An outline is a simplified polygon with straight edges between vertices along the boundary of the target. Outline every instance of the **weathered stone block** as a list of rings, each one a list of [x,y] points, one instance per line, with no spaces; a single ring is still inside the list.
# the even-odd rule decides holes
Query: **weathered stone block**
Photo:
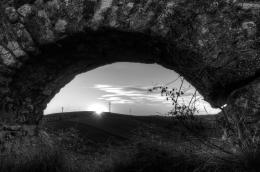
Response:
[[[12,54],[12,53],[7,50],[7,49],[0,45],[0,56],[2,60],[3,64],[7,65],[8,66],[14,66],[16,63],[17,62],[15,58]]]
[[[256,35],[257,30],[256,25],[256,23],[252,21],[246,21],[248,22],[244,22],[242,23],[242,27],[245,31],[246,29],[247,35],[251,37]]]
[[[33,14],[33,9],[32,5],[26,4],[24,4],[24,5],[20,7],[17,11],[20,15],[24,17],[28,17],[29,15]]]
[[[68,24],[66,20],[62,19],[58,19],[58,20],[55,25],[55,31],[58,33],[65,33],[67,24]]]
[[[11,23],[14,23],[18,21],[18,15],[15,8],[13,7],[7,7],[5,10],[5,12],[8,18]]]
[[[14,54],[16,58],[18,58],[26,55],[26,54],[21,48],[18,42],[16,41],[9,41],[7,45],[7,47],[13,54],[13,56]]]

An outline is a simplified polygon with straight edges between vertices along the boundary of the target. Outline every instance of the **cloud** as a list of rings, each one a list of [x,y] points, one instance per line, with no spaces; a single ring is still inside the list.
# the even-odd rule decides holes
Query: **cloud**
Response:
[[[157,103],[170,104],[171,102],[166,100],[166,97],[161,95],[160,91],[149,92],[148,89],[152,87],[144,86],[122,86],[102,85],[98,84],[93,87],[97,89],[104,92],[104,94],[100,97],[98,98],[101,100],[110,101],[114,103],[114,104],[131,103],[138,103],[153,104]],[[181,97],[180,102],[187,103],[191,98],[194,92],[194,90],[186,90],[184,95]]]
[[[106,85],[102,85],[98,84],[100,85],[96,85],[93,87],[105,93],[100,97],[98,98],[101,100],[114,102],[112,103],[116,104],[139,103],[148,104],[152,104],[160,102],[165,103],[167,103],[166,98],[161,96],[160,93],[156,92],[153,93],[149,92],[148,91],[149,87],[129,86],[116,86]]]
[[[98,98],[100,100],[113,102],[111,103],[116,104],[139,104],[150,105],[161,104],[159,103],[169,106],[171,106],[172,101],[167,101],[165,96],[161,96],[161,95],[160,91],[149,92],[148,89],[152,87],[148,86],[121,86],[103,85],[99,84],[94,86],[94,88],[99,90],[103,92],[104,94]],[[216,109],[211,108],[211,107],[208,103],[204,101],[202,96],[197,93],[197,95],[196,99],[198,99],[196,103],[196,106],[201,113],[215,113],[218,112]],[[188,105],[194,93],[195,89],[193,88],[187,88],[185,89],[184,90],[184,95],[179,98],[179,103],[182,103]],[[206,107],[207,111],[207,112],[205,110]]]

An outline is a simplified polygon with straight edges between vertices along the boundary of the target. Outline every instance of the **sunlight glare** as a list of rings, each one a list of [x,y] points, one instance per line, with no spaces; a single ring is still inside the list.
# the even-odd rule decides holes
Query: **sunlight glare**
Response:
[[[101,115],[103,112],[107,112],[108,111],[107,107],[101,104],[96,104],[98,103],[94,104],[93,104],[88,107],[89,112],[90,111],[94,111],[97,115]]]

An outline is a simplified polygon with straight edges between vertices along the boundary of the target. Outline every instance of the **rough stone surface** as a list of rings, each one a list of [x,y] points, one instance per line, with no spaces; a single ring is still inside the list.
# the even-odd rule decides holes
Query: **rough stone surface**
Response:
[[[27,17],[32,14],[33,10],[33,7],[32,6],[28,4],[25,4],[23,5],[19,8],[17,12],[22,16],[25,17]]]
[[[7,14],[8,19],[11,23],[15,23],[18,19],[18,15],[15,8],[13,7],[7,7],[5,10],[6,16]]]
[[[7,45],[8,50],[12,52],[14,56],[18,58],[22,56],[25,56],[26,54],[21,48],[17,41],[9,41]]]
[[[31,0],[4,4],[0,3],[0,84],[0,109],[1,117],[7,117],[16,122],[32,124],[38,123],[40,119],[48,101],[67,83],[73,79],[75,75],[103,65],[121,61],[130,62],[157,63],[167,68],[174,70],[184,76],[213,106],[218,107],[228,102],[228,104],[234,103],[239,100],[227,101],[230,94],[235,91],[250,85],[260,76],[259,38],[259,4],[251,3],[238,3],[231,1],[214,0],[210,1],[169,0],[147,1],[119,0],[75,0],[65,1],[61,0],[35,1]],[[245,91],[241,93],[241,97],[255,93],[254,100],[259,99],[259,93]],[[256,109],[252,114],[259,114],[258,105]]]
[[[15,64],[16,62],[15,58],[11,53],[11,52],[7,50],[7,49],[2,46],[0,46],[0,52],[2,63],[8,66],[11,66]]]
[[[256,138],[259,139],[260,135],[260,77],[247,85],[232,92],[228,99],[228,106],[225,108],[228,116],[229,116],[231,124],[232,122],[234,126],[234,127],[237,131],[237,132],[239,139],[243,140],[248,137],[252,138]]]
[[[64,20],[60,19],[56,22],[55,27],[55,31],[59,33],[65,33],[66,29],[67,22]]]

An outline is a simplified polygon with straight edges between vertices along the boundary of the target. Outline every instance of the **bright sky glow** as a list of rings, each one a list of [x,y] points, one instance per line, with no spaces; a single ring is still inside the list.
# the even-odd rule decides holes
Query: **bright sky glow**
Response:
[[[101,111],[108,111],[108,103],[111,102],[112,112],[125,114],[144,115],[152,115],[165,114],[171,109],[172,105],[165,99],[167,98],[161,96],[159,92],[149,93],[148,89],[156,86],[165,85],[175,79],[176,81],[167,86],[179,88],[180,80],[176,80],[179,76],[176,72],[167,69],[159,65],[155,64],[125,63],[114,63],[114,64],[103,66],[88,72],[78,75],[68,84],[61,89],[50,102],[44,112],[44,114],[48,114],[57,112],[61,112],[61,108],[63,107],[65,112],[72,111],[82,111],[86,110]],[[203,97],[199,96],[199,101],[196,103],[201,115],[207,113],[214,114],[220,111],[217,109],[213,109],[208,103],[203,100]],[[181,100],[182,102],[187,103],[190,99],[195,90],[188,82],[184,82],[183,88],[185,93]],[[91,107],[94,103],[95,107]]]
[[[87,110],[90,111],[94,111],[97,115],[101,115],[103,112],[107,112],[108,111],[107,107],[101,104],[95,103],[97,104],[92,104],[89,106],[88,106]]]

